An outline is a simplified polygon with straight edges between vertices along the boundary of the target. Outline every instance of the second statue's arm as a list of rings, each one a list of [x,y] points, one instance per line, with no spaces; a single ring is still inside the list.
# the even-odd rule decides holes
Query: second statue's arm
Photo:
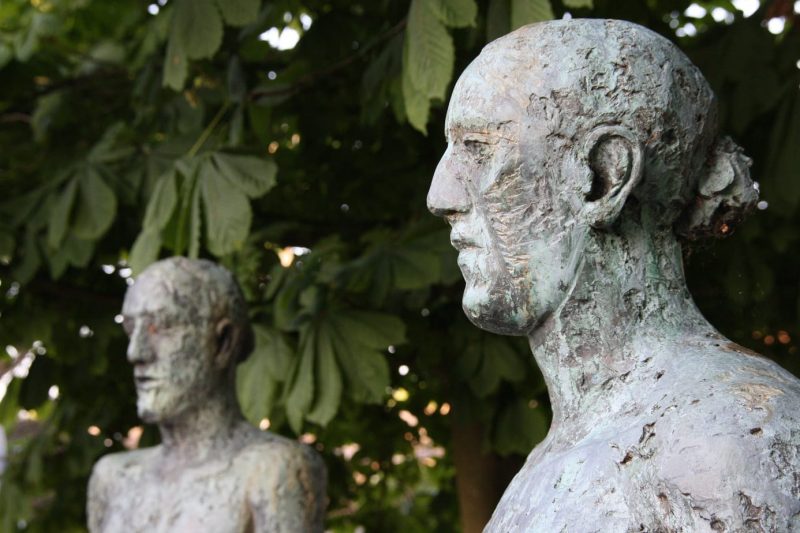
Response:
[[[280,441],[255,447],[251,452],[253,468],[248,487],[247,499],[254,531],[258,533],[292,533],[297,532],[322,533],[327,500],[326,493],[327,476],[325,467],[318,455],[303,445],[290,441]]]

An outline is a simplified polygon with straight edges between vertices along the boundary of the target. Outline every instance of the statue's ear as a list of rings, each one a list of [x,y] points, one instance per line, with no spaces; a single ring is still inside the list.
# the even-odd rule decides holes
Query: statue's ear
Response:
[[[643,168],[643,146],[629,129],[619,126],[601,126],[591,131],[585,139],[582,148],[581,158],[591,172],[591,189],[586,196],[581,217],[591,226],[601,228],[610,226],[620,214],[630,194],[642,178]]]
[[[216,341],[217,350],[214,359],[215,366],[219,369],[227,368],[233,362],[234,356],[233,349],[235,344],[234,339],[235,331],[232,323],[228,318],[223,318],[217,323],[215,331],[216,333]]]

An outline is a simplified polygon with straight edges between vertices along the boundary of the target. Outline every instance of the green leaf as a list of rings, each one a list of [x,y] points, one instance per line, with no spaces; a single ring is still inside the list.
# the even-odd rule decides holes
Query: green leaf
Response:
[[[105,164],[117,162],[131,155],[134,150],[132,146],[125,141],[126,127],[124,123],[118,122],[108,127],[100,139],[91,149],[87,157],[88,162],[98,164]]]
[[[287,398],[286,407],[287,418],[294,432],[299,434],[302,428],[302,420],[311,407],[314,395],[314,385],[313,372],[315,355],[313,337],[301,332],[305,339],[300,356]],[[308,324],[305,328],[311,328]]]
[[[44,241],[43,248],[47,251],[44,255],[47,262],[50,268],[50,275],[53,280],[58,280],[66,270],[69,265],[65,250],[61,248],[54,250],[48,249],[48,245]]]
[[[249,232],[251,221],[251,209],[247,197],[238,189],[231,186],[230,182],[222,176],[210,160],[206,159],[201,165],[198,173],[206,217],[207,249],[216,256],[222,256],[240,248],[245,241]]]
[[[95,167],[87,164],[83,169],[80,176],[80,195],[77,210],[72,229],[77,237],[85,239],[96,239],[100,237],[106,232],[113,222],[116,214],[117,201],[113,191],[104,181]]]
[[[36,232],[29,226],[28,226],[24,243],[23,253],[21,254],[22,260],[12,271],[13,278],[17,280],[22,285],[27,284],[35,275],[41,265],[41,255],[36,240]]]
[[[384,350],[390,345],[400,344],[406,341],[405,328],[403,321],[396,317],[388,314],[362,311],[337,312],[331,318],[332,323],[338,331],[347,332],[348,342],[375,349]]]
[[[213,155],[212,159],[220,174],[229,180],[240,190],[251,198],[257,198],[263,195],[276,185],[277,166],[273,161],[253,156],[238,155],[218,152]]]
[[[145,228],[138,236],[131,249],[128,261],[130,267],[135,275],[141,273],[145,268],[156,260],[161,246],[161,238],[158,230],[153,228]]]
[[[56,91],[40,97],[36,100],[36,106],[32,115],[30,124],[33,131],[34,140],[38,143],[44,141],[51,126],[52,126],[62,109],[63,97],[63,91]]]
[[[0,41],[0,70],[4,67],[12,60],[14,55],[11,47]]]
[[[563,0],[564,6],[568,8],[578,9],[581,8],[593,8],[593,0]]]
[[[516,401],[502,409],[497,416],[497,422],[493,433],[493,439],[496,451],[502,455],[514,453],[522,455],[528,454],[534,446],[546,436],[548,429],[548,421],[544,409],[535,402],[530,402],[524,398],[518,398]]]
[[[177,202],[177,196],[176,175],[174,169],[171,169],[161,177],[154,187],[148,202],[143,223],[143,228],[161,230],[166,226],[172,215]]]
[[[286,339],[285,335],[273,328],[256,325],[254,326],[255,344],[254,354],[257,351],[268,358],[268,363],[265,368],[267,373],[276,381],[282,382],[289,381],[294,353]]]
[[[258,16],[261,0],[218,0],[217,5],[227,23],[233,26],[243,26],[254,22]]]
[[[429,116],[430,99],[413,85],[410,79],[410,73],[405,69],[402,75],[402,91],[404,110],[408,121],[412,126],[423,134],[427,134],[427,124]]]
[[[429,0],[431,9],[445,26],[456,27],[476,26],[477,6],[475,0]]]
[[[317,396],[312,409],[307,415],[307,419],[322,426],[326,426],[338,411],[341,400],[342,388],[342,380],[341,373],[336,360],[331,334],[324,325],[317,329],[315,342],[317,350],[316,367]]]
[[[348,393],[355,401],[365,403],[380,403],[385,396],[386,390],[390,383],[388,364],[383,352],[390,345],[405,342],[405,328],[403,322],[395,317],[379,313],[350,311],[330,313],[329,326],[337,358],[348,382]]]
[[[288,380],[294,354],[285,339],[284,335],[274,329],[259,325],[254,325],[255,347],[251,355],[237,367],[237,395],[244,414],[250,422],[257,425],[261,419],[270,416],[275,405],[279,383]]]
[[[519,382],[525,379],[527,372],[527,365],[521,356],[512,347],[507,339],[493,335],[487,338],[484,348],[485,356],[488,362],[496,367],[498,373],[501,377],[510,382]]]
[[[178,192],[179,203],[167,225],[162,232],[163,245],[171,249],[176,255],[183,255],[190,243],[193,220],[192,205],[195,200],[195,193],[198,189],[198,180],[197,171],[201,159],[207,161],[207,157],[188,157],[175,160],[175,168],[180,179],[179,194]]]
[[[386,394],[386,390],[390,383],[388,364],[383,354],[374,350],[370,350],[360,347],[360,351],[352,351],[350,342],[346,338],[346,332],[335,331],[335,343],[340,364],[348,382],[348,393],[356,402],[378,404],[383,400]]]
[[[95,241],[82,239],[77,238],[71,231],[66,237],[62,245],[67,261],[72,265],[79,268],[85,268],[88,264],[92,256],[94,249]]]
[[[223,33],[223,23],[214,0],[172,0],[175,5],[170,36],[170,40],[174,39],[189,59],[199,59],[212,57],[218,49],[222,41]]]
[[[412,0],[409,12],[404,45],[403,70],[408,72],[411,84],[429,98],[444,100],[446,95],[446,89],[452,78],[454,61],[454,48],[452,40],[446,29],[436,16],[428,0]]]
[[[69,224],[69,220],[75,200],[78,183],[78,179],[71,179],[64,188],[56,200],[50,213],[48,224],[48,235],[47,242],[50,248],[56,249],[60,246]]]
[[[511,0],[511,29],[513,30],[531,23],[554,19],[554,14],[549,0]]]
[[[8,264],[12,260],[16,245],[16,241],[12,233],[0,229],[0,263]]]
[[[163,69],[163,86],[171,88],[176,91],[182,90],[188,75],[188,57],[182,46],[178,41],[174,34],[171,34],[167,46]]]
[[[511,30],[510,8],[510,0],[489,0],[486,18],[486,37],[487,41],[492,41],[503,35],[507,34]]]

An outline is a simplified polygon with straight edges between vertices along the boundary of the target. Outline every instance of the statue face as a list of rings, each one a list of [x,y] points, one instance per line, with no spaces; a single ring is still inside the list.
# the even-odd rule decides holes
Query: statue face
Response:
[[[570,273],[571,233],[565,210],[550,191],[555,177],[546,140],[550,132],[545,121],[532,118],[538,115],[531,100],[520,101],[502,88],[504,80],[495,74],[495,80],[485,78],[485,66],[478,59],[466,70],[455,86],[446,121],[447,149],[436,170],[428,196],[428,206],[433,213],[444,217],[452,225],[451,242],[459,252],[458,263],[466,283],[462,304],[467,317],[480,328],[503,334],[527,334],[564,299],[568,284],[574,276],[574,264]],[[503,69],[491,68],[493,73]]]
[[[219,381],[214,366],[214,358],[216,350],[216,336],[213,321],[194,308],[191,301],[192,295],[173,295],[170,289],[181,284],[172,284],[168,274],[158,271],[154,273],[146,271],[128,291],[123,304],[124,327],[130,339],[126,355],[134,368],[134,377],[137,393],[137,408],[139,417],[150,424],[175,420],[188,411],[212,390]]]

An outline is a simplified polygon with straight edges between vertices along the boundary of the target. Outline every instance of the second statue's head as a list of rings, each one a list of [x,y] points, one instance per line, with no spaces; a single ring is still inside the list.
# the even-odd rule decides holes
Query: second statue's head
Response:
[[[141,273],[126,294],[123,306],[123,325],[129,337],[127,356],[134,368],[138,414],[145,422],[156,423],[174,422],[189,413],[206,399],[219,394],[231,394],[236,364],[248,356],[253,346],[253,335],[242,293],[230,272],[211,261],[174,257],[154,263]]]

